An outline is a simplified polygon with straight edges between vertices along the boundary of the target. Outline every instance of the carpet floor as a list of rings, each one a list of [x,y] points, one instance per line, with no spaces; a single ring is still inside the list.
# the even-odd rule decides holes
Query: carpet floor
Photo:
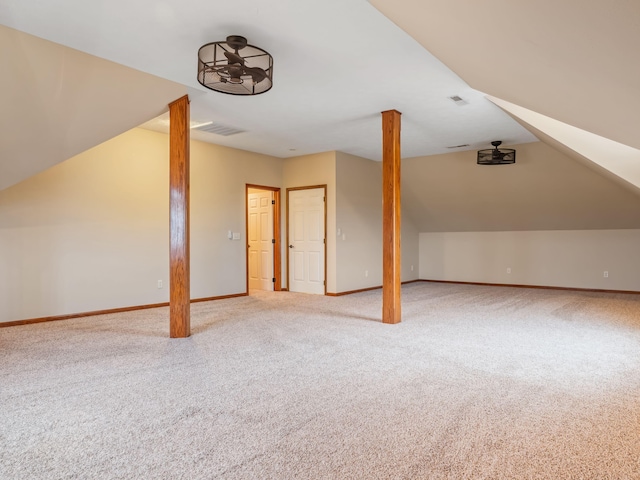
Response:
[[[633,295],[421,283],[403,286],[403,322],[395,326],[380,323],[381,290],[340,297],[329,297],[280,292],[252,292],[251,296],[192,305],[192,336],[187,339],[168,339],[168,307],[0,329],[0,479],[116,478],[231,479],[640,479],[640,296]]]

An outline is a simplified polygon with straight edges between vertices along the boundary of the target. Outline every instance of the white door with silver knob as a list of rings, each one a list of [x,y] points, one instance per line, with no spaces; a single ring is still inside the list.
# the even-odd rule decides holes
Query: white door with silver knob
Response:
[[[292,190],[288,192],[289,216],[288,220],[289,238],[289,291],[298,292],[316,294],[325,294],[325,188],[313,188],[311,189]]]

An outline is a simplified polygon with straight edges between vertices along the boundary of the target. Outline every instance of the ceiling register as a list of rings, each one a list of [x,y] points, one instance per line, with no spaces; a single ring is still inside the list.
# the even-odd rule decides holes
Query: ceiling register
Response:
[[[227,36],[226,41],[209,43],[201,47],[198,52],[198,82],[211,90],[234,95],[255,95],[263,93],[272,88],[273,58],[269,53],[257,47],[248,44],[246,38],[238,35]]]

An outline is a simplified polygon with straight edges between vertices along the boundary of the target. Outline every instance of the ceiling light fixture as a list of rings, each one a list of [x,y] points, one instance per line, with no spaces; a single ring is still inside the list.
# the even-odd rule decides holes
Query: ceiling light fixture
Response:
[[[479,150],[477,153],[477,165],[496,165],[511,164],[515,163],[516,153],[517,152],[513,149],[502,148],[502,149],[497,148],[503,143],[500,141],[494,141],[490,143],[494,146],[494,149],[489,149]]]
[[[263,93],[271,89],[272,85],[273,65],[273,58],[269,53],[257,47],[248,44],[246,38],[238,35],[227,36],[226,41],[210,43],[202,46],[198,52],[198,82],[211,90],[234,95],[255,95]]]

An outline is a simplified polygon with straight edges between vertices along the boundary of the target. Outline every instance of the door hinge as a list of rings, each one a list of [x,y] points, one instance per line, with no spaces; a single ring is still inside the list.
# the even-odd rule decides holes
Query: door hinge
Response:
[[[275,283],[276,282],[276,278],[272,278],[272,283]]]
[[[276,200],[272,200],[271,203],[273,205],[275,205],[276,202],[274,201]]]
[[[272,239],[272,244],[275,244],[276,243],[275,239]]]
[[[323,202],[326,202],[326,197],[323,196]]]

